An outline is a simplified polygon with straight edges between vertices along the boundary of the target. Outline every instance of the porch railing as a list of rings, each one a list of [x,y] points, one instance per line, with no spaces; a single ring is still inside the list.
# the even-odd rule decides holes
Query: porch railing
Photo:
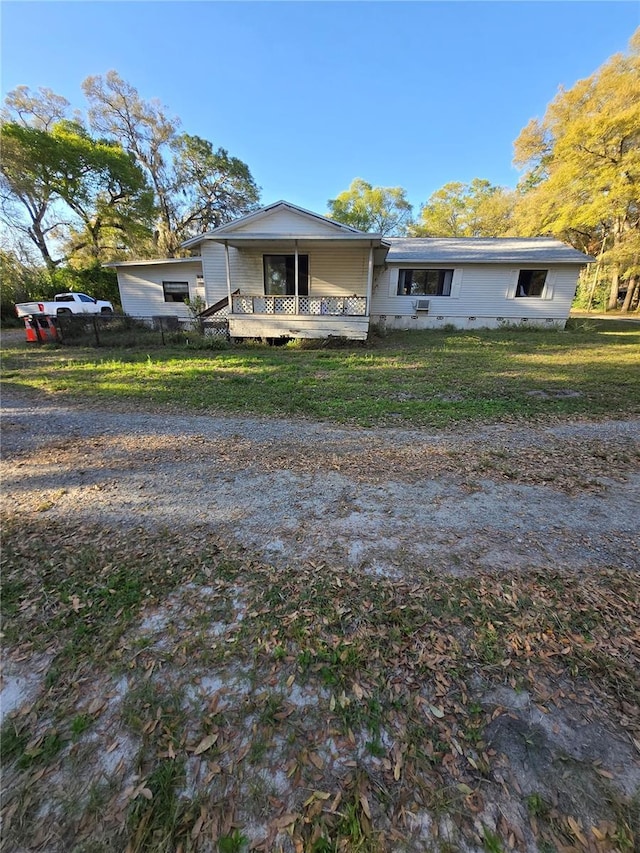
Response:
[[[252,296],[232,295],[232,314],[263,314],[351,316],[367,316],[367,298],[363,296],[326,297],[292,296],[278,296],[270,295]]]

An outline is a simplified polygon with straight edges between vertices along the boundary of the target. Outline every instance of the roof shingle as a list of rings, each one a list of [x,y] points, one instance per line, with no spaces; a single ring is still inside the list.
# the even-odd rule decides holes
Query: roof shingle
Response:
[[[386,259],[388,263],[412,262],[419,263],[496,263],[585,264],[595,260],[591,257],[558,240],[544,237],[537,238],[384,238],[391,245]]]

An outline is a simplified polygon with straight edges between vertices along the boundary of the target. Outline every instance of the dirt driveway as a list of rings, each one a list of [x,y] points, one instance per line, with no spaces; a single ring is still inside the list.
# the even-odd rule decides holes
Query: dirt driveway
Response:
[[[182,750],[186,781],[176,795],[191,804],[185,837],[199,850],[217,850],[216,839],[226,838],[228,849],[301,850],[550,850],[558,837],[573,839],[563,851],[632,851],[631,813],[619,811],[640,789],[640,741],[633,739],[632,709],[620,699],[615,718],[604,699],[591,700],[590,688],[530,673],[530,681],[509,680],[504,661],[492,657],[492,624],[480,626],[492,680],[463,659],[446,656],[465,639],[446,623],[429,635],[440,650],[434,659],[435,687],[414,680],[414,668],[379,667],[389,702],[382,713],[363,665],[340,695],[315,657],[291,656],[256,627],[252,642],[272,654],[270,670],[248,671],[245,652],[229,658],[238,631],[269,614],[260,606],[261,582],[246,575],[212,624],[210,614],[222,586],[186,584],[144,612],[116,652],[120,675],[87,667],[57,691],[46,684],[53,655],[20,643],[8,650],[1,696],[3,714],[30,721],[37,753],[55,722],[60,751],[50,768],[11,776],[5,819],[15,849],[125,849],[127,821],[141,815],[137,838],[156,819],[140,809],[157,801],[156,789],[138,767],[169,700],[138,730],[132,727],[134,697],[146,715],[155,707],[149,690],[171,687],[191,709],[184,739],[162,744],[163,767]],[[362,578],[385,595],[399,613],[418,593],[423,578],[526,577],[541,571],[569,573],[589,586],[591,575],[640,570],[640,419],[531,425],[505,424],[434,434],[419,431],[350,429],[303,421],[172,415],[45,403],[10,393],[2,397],[2,479],[6,510],[13,519],[39,519],[40,524],[139,532],[205,542],[210,537],[269,567],[273,610],[287,606],[276,577],[289,589],[298,571],[320,595],[324,587],[316,567],[333,577],[346,639],[339,664],[368,629],[367,613],[348,615]],[[409,771],[416,740],[440,728],[429,749],[452,750],[436,762],[432,752],[421,756],[431,774],[450,773],[438,797],[418,796],[417,770]],[[320,846],[330,829],[343,834],[350,814],[359,830],[378,825],[380,846]],[[66,701],[75,720],[93,721],[87,735],[60,740],[60,708]],[[639,652],[628,630],[615,653],[632,668]],[[91,796],[99,789],[105,798],[100,826],[90,816]],[[456,720],[470,708],[485,727],[459,729]],[[415,644],[422,630],[419,623],[397,642]],[[471,666],[458,693],[451,672]],[[184,638],[198,635],[198,652],[187,656]],[[352,714],[364,702],[376,725]],[[347,721],[340,734],[330,721],[340,712]],[[428,725],[416,730],[415,718],[424,706]],[[82,612],[82,595],[63,606]],[[104,844],[98,847],[73,846],[77,838]],[[197,735],[203,719],[220,726]],[[484,776],[477,790],[464,773]],[[67,802],[77,787],[76,817]],[[303,678],[326,678],[313,688]],[[29,811],[37,816],[34,827],[26,825]],[[251,774],[238,769],[251,760]],[[603,797],[602,781],[614,792]]]
[[[347,429],[301,421],[121,413],[37,404],[5,394],[3,400],[3,480],[6,494],[18,512],[46,506],[47,517],[72,517],[116,524],[172,527],[201,526],[235,541],[277,564],[289,564],[316,556],[386,574],[424,566],[466,573],[477,567],[511,570],[561,564],[579,571],[602,565],[638,567],[638,519],[640,515],[640,419],[541,426],[505,425],[433,435],[418,431]]]

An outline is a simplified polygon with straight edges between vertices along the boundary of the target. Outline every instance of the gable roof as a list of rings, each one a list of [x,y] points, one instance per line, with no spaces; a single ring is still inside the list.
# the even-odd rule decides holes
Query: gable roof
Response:
[[[546,237],[527,238],[384,238],[391,245],[386,259],[387,263],[471,263],[486,264],[495,263],[586,264],[596,260],[558,240]]]
[[[289,211],[302,219],[307,219],[310,226],[323,226],[322,230],[329,236],[342,237],[366,237],[377,238],[381,236],[367,233],[307,210],[284,200],[276,202],[203,234],[185,241],[180,245],[184,248],[192,247],[207,239],[219,240],[227,236],[242,237],[266,237],[268,232],[260,231],[260,223],[269,218],[278,210]],[[267,235],[273,238],[276,234],[270,233]]]

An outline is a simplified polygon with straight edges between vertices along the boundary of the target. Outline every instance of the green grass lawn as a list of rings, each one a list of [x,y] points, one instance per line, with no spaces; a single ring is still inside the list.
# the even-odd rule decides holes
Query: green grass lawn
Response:
[[[395,333],[365,345],[290,345],[283,347],[247,345],[216,351],[184,347],[116,349],[105,347],[97,349],[18,344],[3,350],[3,378],[6,388],[26,389],[64,398],[196,412],[306,417],[367,426],[384,425],[443,427],[464,421],[508,421],[519,418],[620,415],[640,412],[640,326],[577,322],[571,330],[522,330],[438,331]]]

